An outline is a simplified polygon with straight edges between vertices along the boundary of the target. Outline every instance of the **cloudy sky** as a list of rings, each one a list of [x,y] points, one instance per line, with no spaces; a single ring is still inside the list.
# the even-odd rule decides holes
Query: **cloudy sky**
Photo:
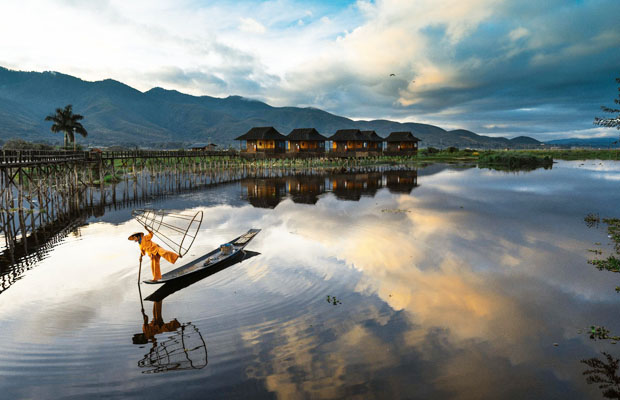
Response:
[[[12,69],[41,71],[52,70],[74,75],[87,80],[116,79],[144,91],[157,86],[198,95],[224,96],[239,95],[262,100],[276,106],[310,106],[355,119],[385,119],[431,123],[447,129],[466,128],[479,133],[510,137],[525,134],[538,138],[612,136],[618,131],[596,128],[592,123],[594,116],[601,116],[600,105],[611,105],[617,93],[614,78],[620,75],[620,0],[408,0],[308,1],[286,0],[263,1],[189,0],[1,0],[0,5],[0,65]]]

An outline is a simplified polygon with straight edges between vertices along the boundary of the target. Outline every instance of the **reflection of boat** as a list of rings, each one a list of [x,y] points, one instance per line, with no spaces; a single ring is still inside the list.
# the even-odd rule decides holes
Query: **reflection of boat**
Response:
[[[198,258],[163,275],[161,279],[156,281],[152,280],[145,280],[144,283],[153,284],[159,284],[176,281],[186,277],[191,274],[197,273],[204,270],[215,267],[225,262],[233,260],[242,255],[242,250],[260,231],[260,229],[250,229],[248,232],[234,239],[230,242]]]

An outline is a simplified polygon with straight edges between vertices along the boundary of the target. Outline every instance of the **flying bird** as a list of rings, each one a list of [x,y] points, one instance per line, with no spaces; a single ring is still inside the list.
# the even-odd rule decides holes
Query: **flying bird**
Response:
[[[395,76],[395,75],[396,74],[392,73],[389,75],[390,77]]]

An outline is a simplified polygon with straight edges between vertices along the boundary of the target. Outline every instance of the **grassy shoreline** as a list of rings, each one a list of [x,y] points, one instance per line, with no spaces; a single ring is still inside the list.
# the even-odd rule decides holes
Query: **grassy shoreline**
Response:
[[[129,176],[134,177],[135,170],[152,169],[156,170],[173,168],[185,172],[251,167],[249,168],[331,168],[376,166],[388,164],[393,165],[406,165],[417,166],[436,163],[472,164],[482,168],[488,168],[502,170],[532,170],[538,168],[551,168],[554,160],[620,160],[620,150],[488,150],[480,151],[451,149],[442,150],[432,149],[421,149],[416,156],[390,156],[384,155],[361,158],[355,158],[329,159],[329,153],[320,158],[310,159],[245,159],[234,155],[222,156],[211,156],[204,158],[198,156],[185,158],[177,162],[172,166],[168,160],[155,158],[146,160],[135,165],[132,160],[123,160],[119,159],[114,161],[115,177],[106,171],[104,178],[104,184],[116,183]],[[93,167],[94,184],[100,184],[98,170]]]
[[[548,157],[554,160],[558,160],[575,161],[579,160],[583,161],[588,160],[620,160],[620,150],[591,150],[587,149],[565,150],[564,149],[554,150],[489,150],[472,151],[468,150],[460,150],[452,152],[445,150],[434,153],[425,153],[425,149],[421,149],[418,156],[412,158],[422,161],[480,161],[491,156],[512,155],[519,157],[533,156],[536,157]]]

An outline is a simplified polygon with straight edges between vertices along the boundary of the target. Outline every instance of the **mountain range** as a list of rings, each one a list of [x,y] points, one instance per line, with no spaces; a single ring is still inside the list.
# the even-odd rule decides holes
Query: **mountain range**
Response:
[[[551,140],[544,143],[552,146],[571,147],[581,147],[604,148],[615,148],[619,147],[620,143],[619,139],[616,135],[616,137],[609,137],[587,138],[571,138]]]
[[[375,130],[379,135],[385,137],[392,131],[410,131],[421,140],[421,146],[452,146],[476,148],[512,148],[537,147],[542,143],[530,137],[522,136],[511,139],[485,136],[463,129],[448,131],[433,125],[417,123],[402,123],[386,120],[353,120],[314,108],[286,107],[273,107],[263,102],[238,96],[223,98],[187,95],[174,90],[156,88],[142,92],[120,82],[110,79],[92,82],[57,72],[30,72],[10,70],[0,66],[0,140],[16,138],[32,141],[62,142],[61,134],[53,134],[44,118],[58,108],[72,103],[74,112],[85,116],[82,122],[88,133],[88,138],[78,137],[78,142],[96,145],[125,145],[145,147],[161,147],[167,143],[184,144],[199,142],[212,142],[222,146],[235,145],[234,138],[255,126],[272,126],[285,135],[295,128],[313,127],[327,137],[339,129]]]

